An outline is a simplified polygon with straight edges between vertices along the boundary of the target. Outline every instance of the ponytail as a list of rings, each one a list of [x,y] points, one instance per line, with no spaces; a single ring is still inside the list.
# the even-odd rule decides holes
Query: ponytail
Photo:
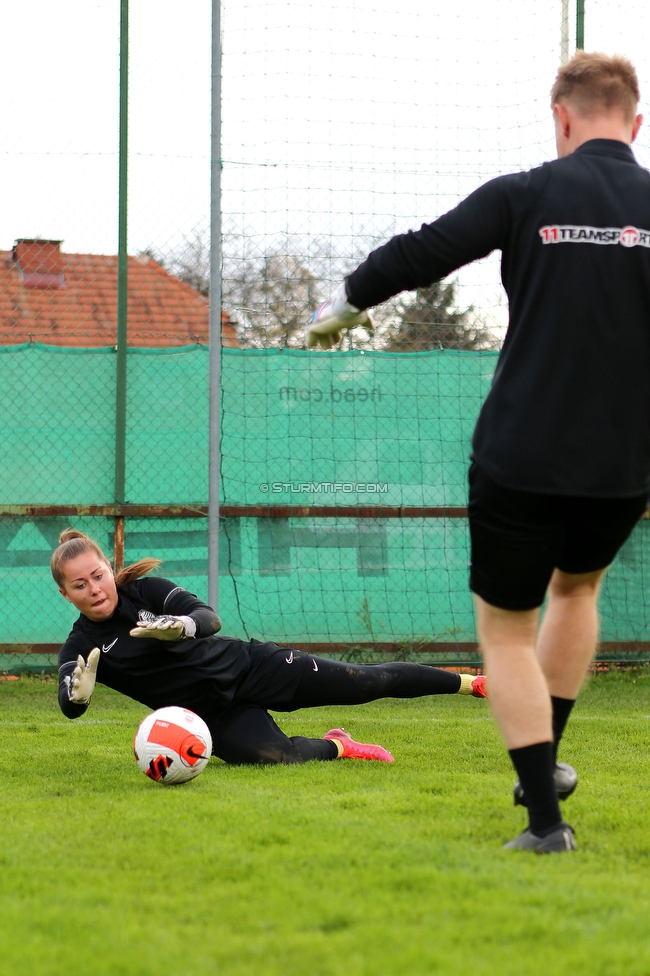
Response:
[[[65,530],[60,534],[58,547],[52,555],[50,565],[52,576],[60,588],[63,584],[63,568],[64,564],[85,552],[93,552],[99,560],[110,566],[110,562],[96,542],[85,534],[77,530],[70,528]],[[122,569],[115,574],[115,583],[117,588],[122,587],[151,572],[161,564],[161,560],[154,558],[148,557]]]
[[[151,572],[159,566],[162,561],[156,558],[147,557],[139,560],[135,563],[125,567],[115,574],[115,583],[118,588],[122,587]]]

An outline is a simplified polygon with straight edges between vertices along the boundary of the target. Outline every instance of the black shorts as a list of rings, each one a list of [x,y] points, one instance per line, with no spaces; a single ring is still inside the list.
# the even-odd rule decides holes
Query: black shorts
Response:
[[[471,541],[470,589],[489,604],[508,610],[529,610],[542,605],[554,568],[569,574],[581,574],[603,569],[609,565],[647,507],[648,494],[627,498],[593,498],[551,495],[515,490],[497,484],[474,463],[470,467],[468,509]]]
[[[283,647],[272,642],[262,642],[252,638],[247,645],[250,659],[250,667],[232,700],[232,704],[256,704],[276,710],[284,710],[293,700],[305,669],[310,666],[313,659],[311,655],[288,647]]]

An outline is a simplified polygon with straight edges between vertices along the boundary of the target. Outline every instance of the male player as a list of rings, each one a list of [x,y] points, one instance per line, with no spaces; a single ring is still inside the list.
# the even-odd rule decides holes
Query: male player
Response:
[[[335,298],[314,315],[309,344],[352,325],[367,325],[363,311],[406,289],[428,286],[463,265],[498,249],[502,250],[502,280],[510,302],[509,326],[492,384],[476,425],[469,478],[470,574],[492,708],[519,778],[515,795],[528,806],[529,827],[505,847],[541,852],[574,850],[574,833],[559,813],[558,792],[568,794],[576,784],[565,777],[571,767],[556,766],[557,747],[595,648],[598,634],[597,596],[604,573],[646,507],[650,486],[650,174],[637,164],[630,148],[640,128],[638,80],[634,68],[626,58],[580,52],[559,70],[551,95],[559,159],[530,171],[497,178],[475,191],[456,208],[415,233],[401,234],[376,250],[349,276]],[[539,609],[546,594],[549,602],[539,630]]]

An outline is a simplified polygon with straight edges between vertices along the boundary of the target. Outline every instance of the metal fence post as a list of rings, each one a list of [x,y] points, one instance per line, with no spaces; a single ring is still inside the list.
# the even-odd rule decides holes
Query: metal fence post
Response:
[[[127,384],[127,306],[128,284],[127,239],[128,170],[128,72],[129,50],[129,0],[120,0],[120,88],[119,143],[118,210],[118,289],[117,312],[116,380],[115,451],[115,503],[121,504],[125,503],[126,400]],[[124,519],[116,516],[114,531],[114,553],[115,569],[120,570],[124,557]]]
[[[221,45],[220,0],[212,0],[212,105],[211,128],[211,211],[210,318],[209,472],[208,559],[208,602],[214,609],[218,609],[219,538],[220,439],[221,309],[221,278],[222,266],[221,217]]]
[[[577,0],[576,5],[576,50],[584,50],[584,32],[585,10],[585,0]]]
[[[569,0],[562,0],[561,7],[561,31],[560,54],[560,63],[565,64],[569,59]]]

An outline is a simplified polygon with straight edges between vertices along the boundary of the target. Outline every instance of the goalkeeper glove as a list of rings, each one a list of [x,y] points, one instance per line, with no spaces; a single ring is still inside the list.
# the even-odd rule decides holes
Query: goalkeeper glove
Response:
[[[68,686],[68,694],[70,700],[79,704],[88,704],[94,690],[100,652],[99,648],[94,648],[89,653],[87,663],[81,655],[78,656],[77,665],[71,676]]]
[[[370,313],[366,310],[361,311],[349,303],[344,282],[331,300],[321,304],[315,311],[311,322],[307,329],[306,340],[307,348],[313,348],[319,345],[326,349],[330,349],[341,339],[341,330],[348,330],[360,326],[364,327],[370,334],[374,329],[374,323]]]
[[[194,637],[196,633],[196,622],[189,616],[162,615],[158,616],[148,615],[141,615],[136,627],[129,632],[131,636],[136,637],[153,638],[164,641],[176,641],[181,639]]]

